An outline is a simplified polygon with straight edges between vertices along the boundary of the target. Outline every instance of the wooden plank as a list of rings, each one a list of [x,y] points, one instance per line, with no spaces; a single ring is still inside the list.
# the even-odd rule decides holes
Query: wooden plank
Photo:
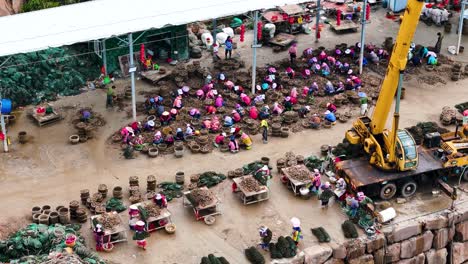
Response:
[[[330,21],[329,23],[333,30],[338,31],[345,31],[350,30],[357,31],[359,27],[359,24],[349,20],[342,20],[340,25],[338,26],[336,23],[336,21]]]
[[[144,71],[140,72],[140,74],[142,77],[142,78],[147,80],[153,83],[154,84],[170,75],[172,72],[172,71],[165,68],[164,67],[165,72],[164,74],[159,73],[159,71],[152,70],[148,71]],[[163,67],[159,67],[162,68],[164,68]]]
[[[289,45],[295,40],[295,36],[294,36],[290,34],[283,33],[279,33],[272,39],[268,42],[274,45],[285,47]]]

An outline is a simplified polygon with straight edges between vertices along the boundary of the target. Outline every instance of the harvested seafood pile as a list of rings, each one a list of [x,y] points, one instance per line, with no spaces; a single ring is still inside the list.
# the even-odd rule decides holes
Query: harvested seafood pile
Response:
[[[188,200],[195,206],[204,207],[209,204],[213,202],[214,198],[209,190],[201,189],[193,189],[187,196]]]
[[[244,178],[240,183],[241,187],[245,189],[248,192],[259,192],[261,189],[259,184],[258,181],[253,178],[249,177],[248,178]]]
[[[97,217],[97,221],[102,225],[104,229],[112,230],[113,229],[122,223],[121,222],[121,221],[118,214],[110,213],[104,213]]]
[[[148,203],[143,206],[144,210],[146,210],[147,213],[149,217],[158,217],[161,213],[161,209],[156,205],[152,203]]]
[[[287,171],[289,176],[293,179],[297,180],[298,181],[304,181],[309,180],[309,171],[305,169],[298,167],[289,167]]]

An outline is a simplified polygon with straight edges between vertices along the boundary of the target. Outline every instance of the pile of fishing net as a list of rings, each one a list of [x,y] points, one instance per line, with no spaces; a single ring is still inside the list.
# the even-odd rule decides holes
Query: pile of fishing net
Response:
[[[254,161],[254,162],[247,164],[242,167],[244,175],[248,175],[250,174],[254,176],[254,177],[260,184],[265,185],[267,184],[268,178],[272,175],[265,175],[262,171],[258,171],[266,165],[259,161]],[[269,166],[269,167],[270,172],[273,168]]]
[[[223,174],[212,171],[208,171],[201,174],[200,175],[198,179],[197,186],[200,187],[206,186],[206,187],[210,188],[214,186],[215,186],[221,182],[226,179],[226,176]]]
[[[86,249],[84,238],[81,237],[79,231],[82,225],[74,224],[65,226],[58,224],[49,226],[40,224],[30,224],[25,228],[18,231],[7,239],[0,241],[0,262],[24,264],[32,264],[47,263],[52,264],[79,263],[104,264],[105,262],[87,248]],[[73,253],[68,253],[65,249],[67,248],[65,244],[66,237],[73,234],[76,238],[75,246],[73,248]]]
[[[126,210],[126,208],[123,204],[121,200],[116,198],[111,198],[111,199],[107,201],[106,206],[106,210],[109,211],[116,211],[120,213],[121,212]]]
[[[183,193],[182,195],[183,186],[173,182],[163,182],[158,185],[159,186],[157,187],[161,189],[161,193],[164,194],[168,202],[175,198],[179,198],[182,197]]]
[[[424,136],[428,133],[438,132],[441,134],[449,132],[450,131],[446,129],[438,126],[438,124],[434,122],[420,122],[415,126],[413,126],[405,129],[413,136],[416,144],[418,145],[422,143],[424,139]]]
[[[85,85],[87,80],[95,80],[99,75],[99,63],[94,55],[73,56],[84,51],[88,51],[87,44],[61,48],[51,48],[41,51],[15,55],[10,58],[6,57],[0,57],[0,63],[5,62],[0,71],[0,86],[3,90],[2,97],[11,99],[16,105],[24,105],[34,103],[38,103],[45,100],[55,100],[58,95],[75,95],[79,93],[79,89]]]
[[[311,171],[313,171],[315,169],[320,169],[324,160],[316,156],[312,155],[304,159],[304,165]]]

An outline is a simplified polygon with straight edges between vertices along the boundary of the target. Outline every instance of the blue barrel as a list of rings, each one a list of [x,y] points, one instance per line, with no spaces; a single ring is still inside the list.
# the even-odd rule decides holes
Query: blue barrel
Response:
[[[1,114],[10,114],[12,109],[12,107],[11,100],[7,99],[2,99],[1,102]]]

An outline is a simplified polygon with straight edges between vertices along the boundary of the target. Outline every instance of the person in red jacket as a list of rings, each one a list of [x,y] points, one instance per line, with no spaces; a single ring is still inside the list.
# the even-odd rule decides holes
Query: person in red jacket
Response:
[[[206,110],[208,115],[213,114],[217,113],[216,112],[216,107],[215,107],[211,105],[210,105],[206,107]]]
[[[214,144],[215,147],[219,147],[220,145],[224,145],[224,140],[226,137],[226,133],[222,132],[224,133],[222,133],[217,136],[216,136]]]
[[[242,101],[246,106],[250,106],[251,105],[251,101],[250,96],[249,98],[246,94],[242,93],[240,96],[240,97]]]
[[[241,121],[241,117],[239,113],[235,110],[233,110],[232,113],[232,118],[235,123],[237,123]]]
[[[328,110],[333,113],[334,113],[338,110],[337,109],[336,105],[335,105],[331,103],[327,103],[327,110]]]
[[[249,111],[249,114],[250,118],[255,119],[259,118],[258,117],[258,111],[256,107],[254,106],[252,106]]]

